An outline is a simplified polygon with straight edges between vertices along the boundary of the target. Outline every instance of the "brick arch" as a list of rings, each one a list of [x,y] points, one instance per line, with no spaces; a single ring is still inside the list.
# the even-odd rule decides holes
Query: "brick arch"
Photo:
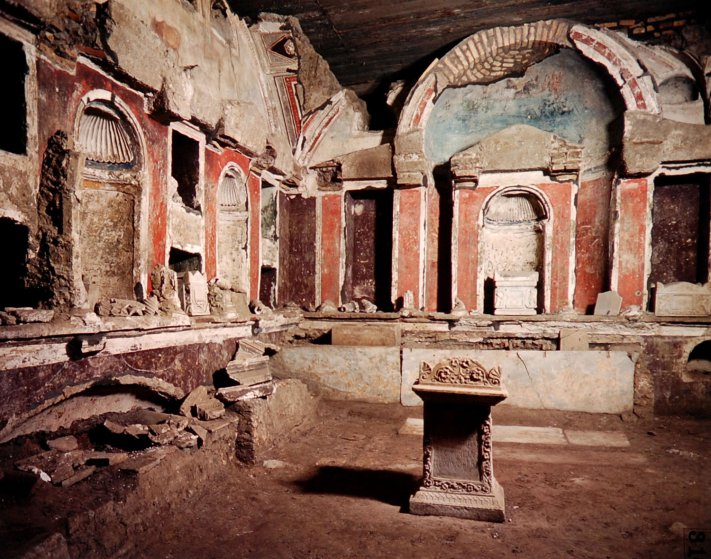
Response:
[[[444,89],[474,84],[488,84],[510,75],[523,72],[527,67],[548,57],[561,47],[574,48],[591,61],[603,66],[618,86],[627,110],[641,111],[658,114],[660,109],[652,82],[622,38],[613,33],[563,20],[548,20],[511,27],[499,27],[478,32],[463,40],[441,59],[434,62],[418,81],[409,95],[399,121],[396,137],[396,169],[416,160],[424,161],[424,130],[435,102]]]

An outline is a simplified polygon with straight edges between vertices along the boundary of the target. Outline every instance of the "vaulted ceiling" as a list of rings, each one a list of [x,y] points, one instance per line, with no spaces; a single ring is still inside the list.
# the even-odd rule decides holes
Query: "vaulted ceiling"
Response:
[[[629,18],[641,19],[659,14],[691,10],[700,14],[711,5],[710,0],[281,0],[228,0],[233,11],[241,16],[256,19],[261,11],[296,16],[315,48],[328,62],[342,85],[353,88],[360,94],[371,93],[379,84],[403,77],[411,77],[422,72],[433,57],[441,55],[460,40],[481,29],[504,25],[514,25],[543,19],[566,18],[587,23],[597,23]]]

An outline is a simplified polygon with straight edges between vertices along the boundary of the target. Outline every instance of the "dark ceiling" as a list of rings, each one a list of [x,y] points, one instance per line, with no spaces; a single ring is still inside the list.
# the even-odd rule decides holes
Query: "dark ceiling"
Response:
[[[711,4],[710,0],[284,0],[228,0],[235,14],[255,20],[261,11],[296,16],[315,48],[328,62],[342,85],[352,88],[361,95],[370,93],[385,82],[419,75],[433,58],[442,54],[463,38],[479,30],[502,25],[514,25],[543,19],[566,18],[587,23],[599,23],[628,18],[643,18],[656,15],[690,10],[699,13]]]

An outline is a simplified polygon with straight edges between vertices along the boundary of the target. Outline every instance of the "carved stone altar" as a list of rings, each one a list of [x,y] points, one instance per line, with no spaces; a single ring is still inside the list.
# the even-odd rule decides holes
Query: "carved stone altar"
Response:
[[[537,315],[538,284],[539,274],[535,272],[497,272],[494,277],[495,285],[495,315]]]
[[[498,367],[487,370],[475,360],[466,358],[449,358],[433,367],[424,361],[421,365],[420,376],[412,389],[424,400],[423,479],[419,488],[410,500],[410,512],[414,514],[450,516],[495,522],[505,522],[503,489],[494,478],[491,429],[491,407],[506,398],[507,394],[501,383],[501,371]]]

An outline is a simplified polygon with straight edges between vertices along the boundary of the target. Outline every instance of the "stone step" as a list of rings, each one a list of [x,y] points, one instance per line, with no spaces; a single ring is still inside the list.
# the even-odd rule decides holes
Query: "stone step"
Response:
[[[619,431],[600,431],[565,429],[554,427],[545,427],[506,425],[495,425],[492,430],[493,441],[497,443],[507,443],[584,446],[624,448],[631,446],[629,441],[624,433]],[[423,436],[423,418],[407,418],[398,431],[400,435],[410,435]]]

